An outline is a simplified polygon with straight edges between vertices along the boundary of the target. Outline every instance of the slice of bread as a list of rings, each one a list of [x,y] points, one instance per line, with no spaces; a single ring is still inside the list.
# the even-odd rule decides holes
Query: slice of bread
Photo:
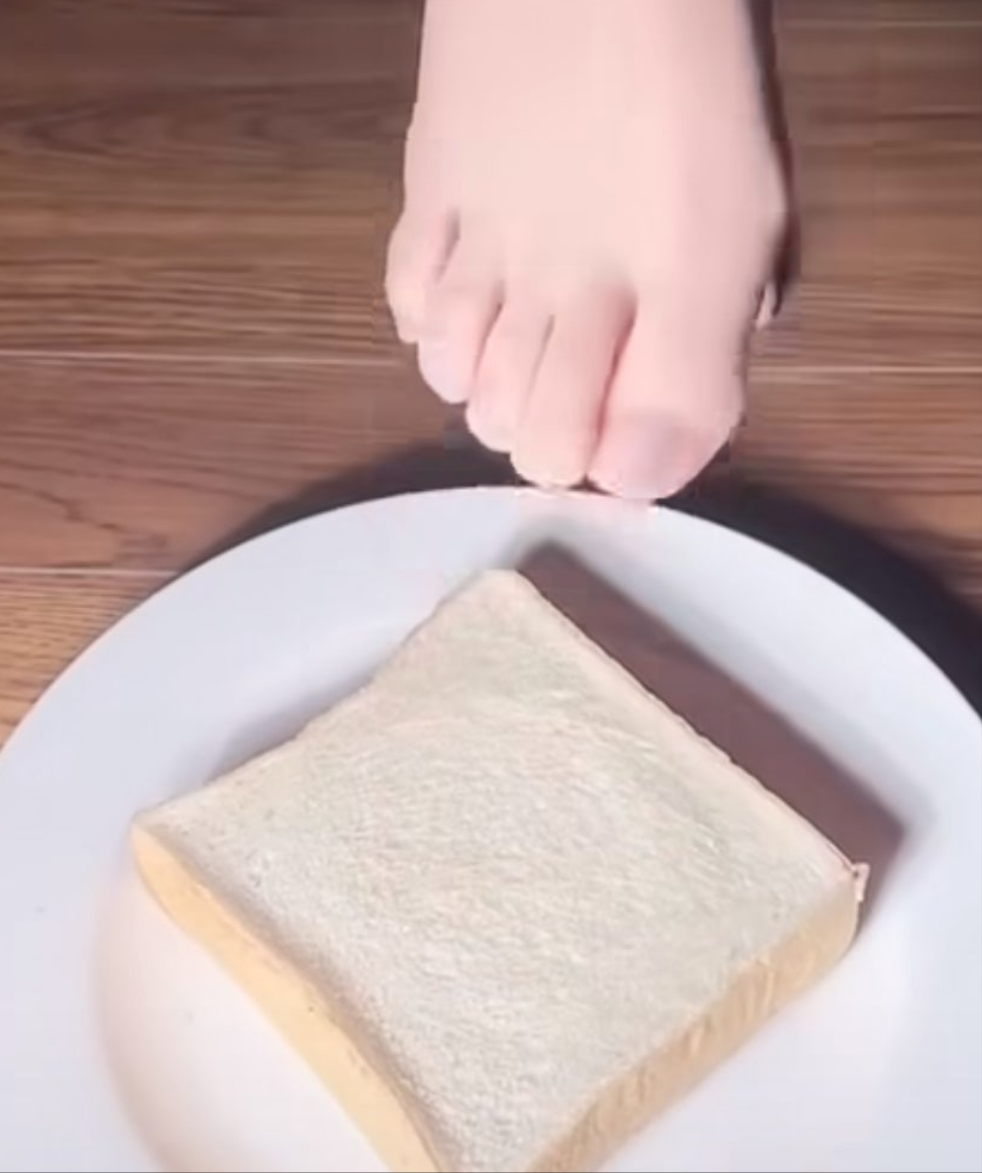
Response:
[[[855,934],[863,877],[827,840],[646,692],[514,572],[488,572],[436,611],[365,688],[313,722],[299,737],[212,784],[140,816],[133,827],[133,846],[145,882],[172,916],[223,962],[326,1081],[393,1170],[496,1173],[593,1169],[630,1134],[722,1061],[768,1017],[834,965]]]

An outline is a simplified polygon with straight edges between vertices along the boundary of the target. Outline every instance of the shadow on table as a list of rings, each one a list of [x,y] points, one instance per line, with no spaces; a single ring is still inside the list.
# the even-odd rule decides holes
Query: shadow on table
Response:
[[[716,522],[782,551],[836,582],[893,623],[939,667],[981,716],[982,712],[982,617],[947,591],[933,574],[859,529],[790,496],[753,483],[734,479],[694,490],[673,504],[681,511]]]
[[[675,509],[725,525],[783,551],[842,585],[896,625],[939,666],[977,711],[982,715],[982,618],[953,597],[927,572],[866,534],[784,494],[730,477],[725,481],[709,481],[671,503]],[[313,486],[258,513],[206,554],[210,557],[282,525],[337,508],[405,493],[486,485],[514,485],[519,483],[507,460],[488,454],[462,438],[408,447],[380,463],[352,470]]]

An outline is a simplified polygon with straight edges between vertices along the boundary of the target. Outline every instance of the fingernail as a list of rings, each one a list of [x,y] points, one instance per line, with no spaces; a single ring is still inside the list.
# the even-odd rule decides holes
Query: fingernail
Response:
[[[583,464],[577,461],[574,454],[559,452],[536,453],[531,458],[519,447],[512,455],[512,465],[519,477],[531,484],[547,489],[556,490],[571,488],[583,480]]]
[[[424,381],[443,401],[450,403],[460,403],[464,398],[450,370],[445,356],[440,347],[431,345],[419,345],[417,354],[419,371]]]
[[[657,500],[676,494],[698,471],[698,442],[693,432],[668,416],[644,416],[636,415],[610,422],[602,437],[598,451],[591,468],[591,479],[600,488],[616,496],[637,500]]]

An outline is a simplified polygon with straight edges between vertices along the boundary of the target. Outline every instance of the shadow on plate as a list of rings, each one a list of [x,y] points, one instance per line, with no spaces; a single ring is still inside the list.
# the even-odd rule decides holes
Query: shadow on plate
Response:
[[[870,909],[904,838],[902,822],[742,686],[726,677],[675,635],[557,547],[547,547],[523,562],[521,569],[596,642],[710,740],[812,822],[851,858],[871,866]],[[676,508],[717,521],[783,549],[836,579],[899,624],[968,692],[978,666],[962,653],[978,646],[978,621],[966,614],[920,572],[864,536],[801,505],[755,487],[731,483],[702,489],[675,502]],[[507,462],[484,453],[462,436],[458,442],[410,447],[380,465],[359,469],[321,484],[260,514],[223,543],[223,549],[304,516],[383,497],[432,489],[518,483]]]
[[[978,713],[982,715],[982,619],[948,593],[931,574],[862,531],[789,496],[731,476],[725,479],[709,480],[672,502],[670,507],[720,523],[781,550],[840,584],[894,624],[938,665]],[[263,510],[206,553],[206,559],[287,523],[340,507],[407,493],[454,488],[520,484],[507,460],[483,452],[461,429],[449,431],[445,441],[408,447],[382,462],[343,473]]]
[[[544,595],[609,655],[717,747],[821,831],[853,861],[870,865],[870,879],[865,908],[869,914],[902,844],[905,827],[898,817],[760,700],[702,656],[669,627],[641,609],[559,547],[542,547],[518,567]]]

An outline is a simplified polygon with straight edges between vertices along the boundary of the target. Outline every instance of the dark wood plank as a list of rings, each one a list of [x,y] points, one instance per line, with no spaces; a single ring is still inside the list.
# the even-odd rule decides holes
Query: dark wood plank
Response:
[[[282,4],[216,4],[166,0],[133,6],[109,0],[44,0],[0,8],[0,349],[187,351],[377,355],[393,340],[381,293],[384,244],[398,205],[401,144],[413,93],[418,6],[405,0],[287,0]]]
[[[939,372],[813,374],[759,371],[753,383],[748,421],[728,458],[735,472],[761,484],[772,486],[876,535],[932,572],[955,592],[982,611],[982,373],[958,374]]]
[[[369,360],[383,364],[398,361],[398,349],[382,293],[384,237],[390,217],[379,215],[377,230],[367,231],[364,217],[352,217],[350,234],[342,218],[325,215],[305,239],[268,233],[258,249],[254,234],[223,231],[148,237],[135,228],[132,234],[66,238],[58,228],[50,236],[0,243],[0,354],[49,353],[169,355],[199,353],[206,357],[275,356]]]
[[[385,239],[398,203],[399,148],[412,97],[418,5],[411,0],[283,0],[282,4],[158,0],[138,6],[115,0],[7,0],[0,16],[0,349],[163,353],[351,355],[390,360],[394,343],[379,288]],[[761,341],[762,362],[815,365],[982,365],[982,240],[976,212],[982,201],[982,25],[959,18],[950,4],[860,1],[823,20],[799,0],[781,2],[779,38],[804,222],[804,276],[782,323]]]
[[[782,11],[782,18],[801,26],[812,26],[816,24],[854,26],[861,24],[879,25],[897,23],[922,26],[934,24],[960,25],[972,27],[982,24],[982,9],[977,0],[775,0]]]
[[[331,485],[357,474],[366,493],[377,470],[379,489],[392,487],[386,469],[413,445],[433,446],[418,466],[400,466],[399,488],[425,488],[446,482],[444,466],[473,464],[475,480],[483,479],[475,456],[444,451],[451,417],[405,368],[341,367],[309,363],[78,361],[52,359],[7,359],[2,388],[5,422],[0,439],[0,566],[177,568],[253,528],[338,502]],[[888,539],[940,573],[957,591],[982,600],[982,384],[978,375],[937,373],[847,374],[761,372],[756,378],[748,424],[730,458],[738,473],[795,493]]]
[[[834,25],[800,29],[781,21],[779,43],[801,227],[801,273],[781,322],[759,342],[760,361],[769,363],[823,365],[982,365],[982,234],[978,210],[982,203],[982,27],[871,25],[848,31]]]
[[[421,387],[408,369],[290,363],[27,360],[9,358],[3,363],[0,390],[0,566],[179,568],[235,533],[255,516],[281,507],[287,517],[289,501],[345,474],[375,465],[408,445],[425,441],[441,442],[446,418],[435,398]]]
[[[0,746],[53,679],[102,631],[160,585],[158,577],[16,574],[0,573]]]
[[[251,0],[154,0],[142,5],[123,0],[4,0],[2,15],[6,54],[11,58],[2,79],[5,92],[23,95],[89,87],[95,96],[117,85],[127,89],[152,83],[180,92],[235,85],[264,87],[288,82],[321,84],[331,79],[386,82],[402,68],[406,32],[417,26],[422,0]]]

